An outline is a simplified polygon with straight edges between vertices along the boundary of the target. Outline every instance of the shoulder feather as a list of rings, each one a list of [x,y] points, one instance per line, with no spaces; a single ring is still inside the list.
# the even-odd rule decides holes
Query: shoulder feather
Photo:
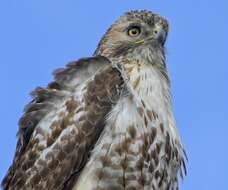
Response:
[[[112,68],[108,59],[104,57],[93,57],[91,58],[85,58],[69,64],[63,69],[59,69],[54,72],[54,81],[49,84],[46,88],[39,87],[31,93],[33,100],[25,107],[23,115],[19,121],[18,141],[15,155],[13,163],[3,181],[2,184],[3,189],[17,188],[25,187],[28,181],[29,170],[35,170],[34,178],[41,175],[41,173],[46,166],[39,167],[42,161],[47,162],[49,158],[49,154],[42,157],[44,151],[52,153],[52,157],[59,156],[53,153],[51,149],[61,150],[68,147],[69,144],[74,142],[65,141],[63,133],[70,133],[74,136],[74,132],[65,129],[72,125],[71,121],[77,123],[77,131],[76,140],[79,144],[78,149],[74,149],[76,157],[71,156],[72,161],[65,161],[57,166],[68,168],[64,164],[68,163],[71,167],[66,173],[65,183],[60,184],[63,188],[68,187],[72,184],[72,180],[80,170],[84,163],[88,157],[88,151],[94,144],[103,128],[104,119],[115,99],[118,99],[118,94],[116,86],[122,86],[122,80],[118,71]],[[73,99],[78,90],[83,97],[79,102]],[[66,146],[59,148],[57,141],[64,141]],[[36,181],[32,176],[28,184],[33,185]],[[36,144],[38,146],[35,154],[32,150]],[[57,179],[52,179],[54,183],[58,184]],[[48,184],[46,180],[40,187]],[[84,84],[84,89],[78,88]],[[81,104],[77,110],[77,103]],[[45,143],[45,147],[42,143],[42,138]],[[51,112],[53,116],[47,117]],[[83,115],[78,114],[83,110]],[[39,132],[42,136],[39,140]],[[80,138],[84,138],[83,141],[80,142]],[[56,127],[56,131],[51,127]],[[42,121],[46,118],[48,121]],[[52,173],[57,171],[53,169]],[[68,160],[70,158],[65,155]],[[55,119],[58,115],[58,120]],[[53,131],[48,131],[47,128]],[[48,138],[48,135],[53,138]],[[48,150],[46,145],[49,145]],[[82,152],[79,153],[79,148]],[[35,167],[35,162],[38,166]],[[60,126],[59,128],[55,126]]]

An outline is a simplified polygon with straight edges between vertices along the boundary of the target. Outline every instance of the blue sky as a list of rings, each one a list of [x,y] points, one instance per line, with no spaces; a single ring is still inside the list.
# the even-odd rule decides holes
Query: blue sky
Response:
[[[227,189],[228,153],[227,149],[228,127],[227,123],[228,113],[227,109],[228,87],[227,83],[228,69],[227,55],[228,33],[227,21],[228,15],[228,2],[224,0],[174,0],[170,1],[164,0],[86,0],[63,0],[0,0],[0,81],[1,85],[0,104],[1,131],[0,136],[0,178],[1,180],[10,164],[14,153],[16,141],[17,123],[24,106],[30,99],[29,92],[37,86],[45,86],[52,78],[51,73],[55,68],[62,67],[68,62],[86,56],[91,56],[99,40],[109,25],[124,12],[131,9],[149,9],[164,16],[170,21],[170,32],[167,47],[167,58],[169,71],[172,83],[173,102],[178,128],[180,132],[189,157],[188,170],[188,175],[181,184],[183,190],[198,189],[202,190]]]

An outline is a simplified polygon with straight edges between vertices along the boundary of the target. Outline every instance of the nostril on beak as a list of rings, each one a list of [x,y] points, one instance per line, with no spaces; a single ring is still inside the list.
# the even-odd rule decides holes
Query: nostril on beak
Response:
[[[163,45],[164,45],[166,38],[166,33],[162,26],[159,24],[158,23],[155,27],[154,31],[153,32],[155,37],[159,42],[160,43]]]
[[[160,16],[156,16],[154,21],[155,25],[162,27],[166,32],[167,34],[168,30],[169,26],[168,27],[168,22],[165,18]]]
[[[157,35],[159,31],[156,29],[154,31],[155,36],[156,35]]]

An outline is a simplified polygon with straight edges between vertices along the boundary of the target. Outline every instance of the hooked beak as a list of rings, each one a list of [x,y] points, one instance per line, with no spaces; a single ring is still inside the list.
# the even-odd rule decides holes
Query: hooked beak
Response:
[[[156,16],[155,19],[155,25],[153,30],[153,34],[158,43],[160,43],[163,47],[165,43],[167,38],[168,32],[168,21],[164,18],[160,16]]]
[[[167,34],[167,33],[163,27],[162,25],[158,24],[156,24],[154,29],[153,32],[153,39],[157,40],[158,42],[158,43],[162,44],[162,46],[164,45],[166,40]]]

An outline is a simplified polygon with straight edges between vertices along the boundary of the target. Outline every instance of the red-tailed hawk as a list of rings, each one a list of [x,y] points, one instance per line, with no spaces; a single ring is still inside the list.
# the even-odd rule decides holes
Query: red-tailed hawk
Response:
[[[171,106],[170,91],[170,85],[165,62],[164,46],[168,31],[168,24],[166,20],[158,15],[147,11],[131,11],[119,18],[108,30],[101,40],[93,57],[87,58],[68,64],[66,68],[55,71],[54,80],[45,88],[39,87],[32,92],[33,100],[25,107],[24,114],[20,120],[19,138],[13,163],[2,183],[3,190],[39,190],[43,189],[49,190],[178,190],[178,174],[182,175],[186,172],[185,165],[185,154],[177,131]]]

